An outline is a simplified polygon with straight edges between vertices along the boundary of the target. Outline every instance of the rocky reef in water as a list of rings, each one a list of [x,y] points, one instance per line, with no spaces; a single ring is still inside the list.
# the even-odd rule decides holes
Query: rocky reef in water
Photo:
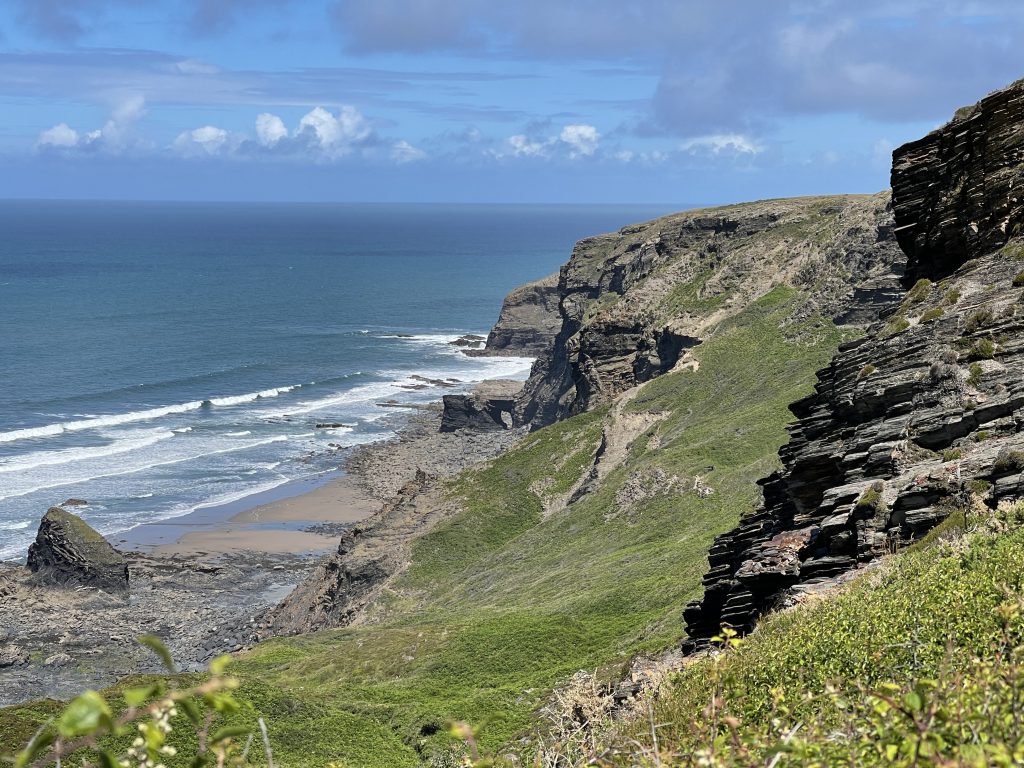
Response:
[[[896,312],[844,347],[819,377],[814,394],[794,404],[790,443],[779,452],[784,467],[761,482],[765,502],[712,545],[702,598],[685,611],[690,647],[700,646],[724,624],[745,632],[753,628],[759,616],[925,534],[955,511],[967,509],[975,498],[994,506],[1000,499],[1021,496],[1024,465],[1024,242],[1018,240],[1023,207],[1017,190],[1024,179],[1024,85],[1017,83],[960,112],[948,125],[894,152],[892,195],[896,237],[908,257],[905,297]]]

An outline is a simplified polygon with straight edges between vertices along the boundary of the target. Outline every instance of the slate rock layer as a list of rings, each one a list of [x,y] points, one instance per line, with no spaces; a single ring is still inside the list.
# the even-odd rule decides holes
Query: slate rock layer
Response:
[[[109,590],[124,590],[128,589],[129,575],[126,560],[103,537],[80,518],[59,507],[52,507],[42,518],[36,539],[29,549],[27,563],[30,570],[42,581],[71,586],[86,586]]]
[[[703,598],[690,604],[684,613],[691,649],[701,646],[725,624],[746,633],[763,613],[921,536],[977,496],[990,505],[1024,493],[1024,305],[1021,293],[1024,243],[1013,238],[1020,213],[1015,181],[1024,173],[1024,110],[1019,83],[958,115],[948,126],[895,151],[892,179],[896,235],[907,254],[908,283],[917,283],[894,314],[871,328],[866,336],[844,345],[828,367],[819,372],[814,394],[790,406],[798,420],[790,428],[791,440],[780,452],[783,468],[762,481],[764,504],[744,516],[736,528],[719,537],[711,548]]]

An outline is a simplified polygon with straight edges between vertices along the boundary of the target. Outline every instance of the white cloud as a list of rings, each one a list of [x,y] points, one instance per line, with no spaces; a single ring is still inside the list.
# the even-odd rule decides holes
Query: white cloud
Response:
[[[266,147],[272,147],[280,141],[288,136],[288,131],[280,117],[269,113],[262,113],[257,116],[255,126],[257,139],[260,144]]]
[[[583,124],[573,124],[564,127],[559,137],[560,141],[570,146],[570,158],[581,156],[591,156],[597,151],[600,135],[594,126]]]
[[[343,105],[336,116],[322,107],[316,107],[301,118],[296,135],[312,137],[322,151],[330,155],[341,155],[347,153],[353,145],[363,142],[371,136],[372,130],[367,120],[354,106]]]
[[[392,146],[391,156],[394,161],[399,164],[404,164],[425,159],[427,155],[424,151],[412,145],[404,140],[400,140]]]
[[[725,152],[755,155],[761,152],[762,148],[751,139],[740,134],[715,134],[686,140],[679,145],[680,150],[693,153],[706,152],[715,155]]]
[[[37,147],[56,147],[94,151],[102,150],[116,155],[134,148],[140,144],[134,136],[134,124],[145,116],[145,99],[140,95],[132,95],[116,104],[103,127],[81,134],[65,123],[61,123],[41,133],[37,141]]]
[[[509,137],[506,142],[509,149],[508,154],[517,157],[537,157],[546,155],[549,142],[541,142],[529,139],[527,136],[520,134]]]
[[[189,131],[185,131],[178,135],[173,144],[174,149],[185,156],[214,156],[218,154],[228,145],[229,133],[224,129],[208,125]]]
[[[68,148],[76,146],[79,141],[79,136],[77,132],[65,123],[62,122],[45,131],[41,132],[37,140],[37,146],[42,147]]]

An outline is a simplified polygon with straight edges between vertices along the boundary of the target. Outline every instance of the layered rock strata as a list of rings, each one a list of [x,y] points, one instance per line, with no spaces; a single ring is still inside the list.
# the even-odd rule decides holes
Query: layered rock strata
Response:
[[[534,357],[545,352],[552,342],[561,325],[559,310],[558,273],[539,280],[528,283],[515,289],[505,298],[497,322],[489,334],[484,345],[483,354]]]
[[[521,382],[506,380],[488,380],[477,384],[469,394],[443,395],[443,410],[440,427],[440,432],[452,432],[462,429],[481,430],[486,431],[508,429],[512,427],[512,413],[515,407],[515,398],[521,388]]]
[[[820,371],[814,394],[794,404],[790,443],[779,452],[784,468],[762,481],[764,504],[743,517],[738,527],[717,539],[710,551],[703,598],[685,610],[689,647],[698,647],[724,625],[749,632],[762,613],[923,535],[956,509],[968,509],[976,496],[990,504],[1024,493],[1024,334],[1024,260],[1024,243],[1007,242],[1019,212],[1013,181],[1024,169],[1024,105],[1017,85],[962,112],[948,126],[894,153],[893,196],[898,239],[908,254],[908,281],[915,283],[896,312],[864,337],[843,346],[828,368]]]
[[[843,324],[866,324],[897,302],[904,258],[895,242],[888,194],[766,201],[676,214],[578,242],[568,263],[561,270],[558,283],[560,326],[551,346],[538,358],[516,407],[516,423],[539,427],[613,400],[617,395],[689,361],[686,352],[713,334],[722,321],[736,314],[781,283],[794,287],[808,297],[796,314],[821,313]]]
[[[127,590],[129,579],[128,566],[123,556],[118,552],[97,532],[79,517],[59,507],[53,507],[47,511],[41,521],[36,539],[29,549],[27,563],[28,567],[39,581],[74,586],[85,586],[116,591]]]

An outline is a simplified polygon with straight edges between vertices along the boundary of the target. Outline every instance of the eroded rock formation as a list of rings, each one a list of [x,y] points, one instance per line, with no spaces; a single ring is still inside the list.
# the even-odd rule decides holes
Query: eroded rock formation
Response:
[[[551,344],[561,325],[558,304],[558,273],[513,289],[504,300],[497,323],[488,335],[483,353],[490,355],[506,355],[532,357],[542,354]]]
[[[610,401],[622,392],[687,362],[687,351],[714,333],[717,327],[783,282],[808,296],[798,312],[805,317],[818,311],[843,324],[867,324],[898,300],[904,258],[895,241],[888,194],[766,201],[677,214],[577,242],[570,260],[562,269],[558,281],[560,327],[552,345],[538,359],[517,404],[516,423],[539,427]]]
[[[477,384],[470,393],[457,395],[443,395],[443,410],[440,427],[440,432],[452,432],[462,429],[481,430],[485,431],[510,429],[512,425],[512,415],[515,405],[515,398],[521,388],[521,382],[507,380],[488,380]]]
[[[738,527],[717,539],[710,551],[704,596],[684,611],[691,647],[698,646],[725,625],[748,632],[762,613],[916,538],[979,495],[990,504],[1024,493],[1024,375],[1024,306],[1021,293],[1024,245],[1008,241],[1020,213],[1013,182],[1024,169],[1024,108],[1019,84],[959,113],[952,123],[921,140],[898,149],[894,155],[893,196],[898,239],[908,255],[908,283],[916,281],[897,311],[862,338],[844,345],[828,368],[820,371],[815,393],[791,406],[798,420],[791,428],[791,442],[780,451],[783,468],[763,481],[764,505],[743,517]]]
[[[79,517],[59,507],[52,507],[42,518],[35,542],[29,547],[27,565],[39,580],[52,583],[95,587],[107,590],[124,590],[128,588],[129,574],[126,560],[106,540]]]

